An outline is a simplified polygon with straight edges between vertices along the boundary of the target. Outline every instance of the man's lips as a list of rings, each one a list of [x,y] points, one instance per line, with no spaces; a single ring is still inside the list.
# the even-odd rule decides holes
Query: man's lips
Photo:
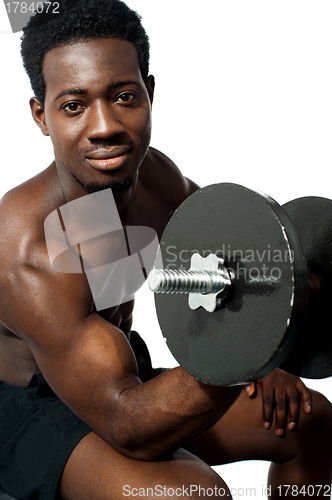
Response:
[[[114,170],[118,168],[122,167],[127,158],[127,156],[130,150],[130,146],[115,146],[110,148],[104,149],[100,149],[87,153],[86,157],[91,166],[96,169],[105,171],[110,170]]]
[[[117,157],[121,156],[129,152],[130,147],[128,146],[113,146],[113,147],[102,149],[95,150],[86,154],[86,158],[91,159],[102,160],[113,159]]]

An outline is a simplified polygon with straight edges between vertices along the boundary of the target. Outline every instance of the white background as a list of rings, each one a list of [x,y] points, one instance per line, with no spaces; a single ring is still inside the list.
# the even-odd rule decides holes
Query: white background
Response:
[[[332,3],[328,0],[232,0],[207,0],[203,2],[192,0],[126,0],[129,5],[141,14],[151,42],[151,72],[156,78],[156,90],[153,111],[153,130],[152,145],[161,150],[176,162],[184,174],[203,186],[217,182],[235,182],[267,193],[281,204],[298,197],[312,195],[332,198],[331,176],[332,154],[331,144],[332,118],[332,68],[331,64],[332,42]],[[21,33],[11,34],[3,3],[0,3],[1,103],[1,172],[0,195],[46,167],[54,159],[50,141],[43,136],[32,121],[28,101],[32,94],[28,79],[22,68],[19,52],[19,40]],[[174,364],[160,333],[154,311],[153,298],[144,287],[137,300],[134,325],[149,344],[155,366]],[[256,498],[263,498],[261,491],[269,465],[263,462],[246,462],[217,468],[230,487],[256,487]],[[329,379],[308,383],[332,399],[332,385]],[[240,489],[238,496],[247,497]]]

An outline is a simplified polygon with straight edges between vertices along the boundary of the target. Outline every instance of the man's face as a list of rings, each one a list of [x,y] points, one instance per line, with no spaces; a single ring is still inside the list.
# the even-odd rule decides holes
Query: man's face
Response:
[[[139,167],[145,155],[150,142],[151,130],[151,101],[153,92],[152,83],[148,91],[142,79],[137,53],[133,44],[124,40],[99,38],[53,49],[46,54],[43,69],[46,86],[46,93],[44,111],[45,133],[50,135],[54,147],[57,164],[63,166],[90,192],[112,187],[115,194],[128,187],[136,179]]]

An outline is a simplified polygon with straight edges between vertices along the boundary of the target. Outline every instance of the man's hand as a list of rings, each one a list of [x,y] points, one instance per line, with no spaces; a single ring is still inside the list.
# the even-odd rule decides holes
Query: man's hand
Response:
[[[264,378],[256,382],[250,383],[246,388],[246,392],[249,397],[253,397],[256,392],[256,383],[262,387],[263,410],[264,427],[270,430],[274,415],[275,421],[275,431],[278,436],[283,436],[286,426],[291,430],[295,430],[297,425],[301,404],[303,404],[304,411],[310,415],[312,402],[310,392],[301,379],[285,372],[278,368]]]

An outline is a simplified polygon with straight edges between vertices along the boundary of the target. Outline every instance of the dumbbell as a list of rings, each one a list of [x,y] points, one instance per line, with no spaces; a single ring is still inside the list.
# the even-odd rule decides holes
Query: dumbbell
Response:
[[[278,367],[299,376],[309,378],[324,378],[332,375],[332,339],[330,329],[329,309],[332,296],[332,201],[325,198],[309,197],[293,200],[282,207],[266,195],[235,184],[225,183],[208,186],[195,192],[175,211],[162,236],[158,261],[163,261],[163,267],[152,271],[149,276],[149,286],[155,293],[156,311],[163,335],[172,354],[185,370],[200,381],[213,385],[223,386],[240,384],[260,379]]]

